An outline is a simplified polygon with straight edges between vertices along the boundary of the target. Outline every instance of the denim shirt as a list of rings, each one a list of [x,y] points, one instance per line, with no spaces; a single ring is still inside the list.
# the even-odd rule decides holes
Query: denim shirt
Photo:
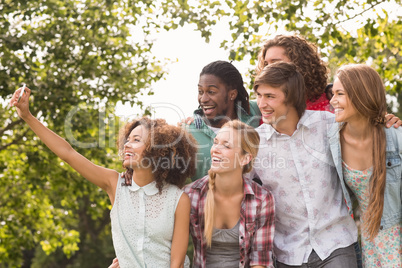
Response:
[[[402,221],[402,202],[401,204],[402,188],[401,178],[402,172],[402,129],[400,128],[396,129],[392,127],[390,128],[385,128],[386,140],[386,185],[384,195],[384,203],[383,212],[380,229],[381,230],[389,228]],[[330,130],[328,136],[330,143],[330,149],[338,174],[341,179],[341,183],[346,202],[349,209],[349,213],[352,214],[352,205],[351,198],[343,179],[342,163],[340,139],[340,135],[339,132],[341,124],[335,124]]]

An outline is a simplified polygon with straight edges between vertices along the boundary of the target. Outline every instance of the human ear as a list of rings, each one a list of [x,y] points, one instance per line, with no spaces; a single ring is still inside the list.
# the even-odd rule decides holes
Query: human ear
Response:
[[[250,163],[252,159],[252,155],[248,153],[247,154],[246,153],[241,161],[241,165],[244,166],[245,166]]]
[[[229,94],[230,98],[231,101],[232,99],[232,101],[236,99],[238,93],[236,89],[232,89]]]

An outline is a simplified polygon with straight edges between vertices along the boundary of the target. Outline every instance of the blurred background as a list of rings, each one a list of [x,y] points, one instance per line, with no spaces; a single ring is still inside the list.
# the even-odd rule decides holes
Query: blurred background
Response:
[[[0,267],[107,267],[115,256],[110,231],[110,203],[106,194],[85,180],[46,148],[7,104],[13,93],[24,82],[32,89],[31,110],[43,123],[68,140],[76,150],[99,165],[122,170],[115,143],[119,129],[128,119],[146,114],[154,118],[165,118],[171,125],[190,115],[198,107],[197,84],[202,67],[215,60],[230,60],[242,72],[247,88],[251,88],[259,49],[264,41],[278,34],[299,34],[317,45],[331,72],[329,83],[337,67],[347,63],[367,63],[376,69],[383,78],[388,94],[389,111],[402,118],[400,104],[402,100],[402,1],[372,0],[321,0],[223,1],[201,0],[197,1],[101,0],[39,0],[35,1],[1,0],[0,5],[0,194]]]

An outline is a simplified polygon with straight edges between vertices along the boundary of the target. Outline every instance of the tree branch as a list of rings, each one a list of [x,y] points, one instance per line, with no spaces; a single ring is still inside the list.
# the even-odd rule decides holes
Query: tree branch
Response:
[[[353,16],[342,21],[338,21],[337,24],[339,24],[353,19],[363,14],[374,7],[382,3],[380,2],[376,2],[378,3],[372,4],[371,3],[370,7],[357,14],[356,14]]]
[[[0,129],[0,136],[2,136],[6,131],[11,129],[12,128],[16,125],[21,123],[22,122],[24,121],[20,118],[17,120],[12,122],[5,127],[6,128]]]
[[[22,137],[23,137],[27,134],[30,129],[29,128],[22,134],[17,136],[10,142],[6,144],[0,146],[0,151],[4,150],[10,146],[16,144],[18,144]]]

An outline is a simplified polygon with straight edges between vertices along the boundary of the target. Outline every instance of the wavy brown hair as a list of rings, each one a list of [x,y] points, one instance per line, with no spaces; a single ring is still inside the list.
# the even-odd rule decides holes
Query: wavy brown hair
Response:
[[[146,161],[148,166],[152,169],[157,189],[161,192],[164,183],[169,183],[177,186],[182,189],[187,178],[192,177],[195,173],[195,155],[197,151],[196,147],[197,143],[193,136],[183,129],[167,124],[164,119],[158,119],[152,120],[147,117],[143,117],[127,124],[122,128],[118,142],[118,147],[121,153],[124,149],[124,145],[127,141],[132,130],[139,126],[145,127],[150,132],[145,142],[145,148],[142,154],[142,160]],[[133,169],[125,167],[125,171],[122,176],[125,180],[125,185],[131,185],[131,181],[133,173]]]
[[[372,129],[373,137],[373,148],[372,153],[373,165],[373,169],[369,184],[369,202],[367,210],[363,216],[364,222],[364,228],[368,233],[370,239],[373,239],[378,233],[380,227],[383,211],[386,176],[386,135],[384,129],[385,121],[385,117],[387,109],[385,89],[381,78],[377,72],[372,68],[363,64],[354,64],[341,67],[337,72],[337,77],[341,83],[351,103],[358,113],[367,119]]]
[[[322,61],[316,45],[307,41],[304,37],[298,36],[277,35],[276,37],[270,40],[266,41],[260,50],[258,57],[258,64],[256,70],[257,75],[261,72],[266,65],[265,58],[267,50],[272,47],[281,47],[285,49],[285,55],[297,66],[299,71],[304,77],[306,96],[308,100],[313,101],[317,100],[324,92],[327,85],[328,75],[329,71],[324,61]]]
[[[237,131],[239,135],[240,143],[242,151],[242,155],[249,154],[253,157],[248,164],[243,167],[242,174],[248,173],[252,170],[255,157],[256,157],[258,152],[260,139],[259,135],[256,130],[252,127],[238,120],[233,120],[224,124],[221,129],[226,128],[230,128]],[[210,170],[208,173],[209,177],[208,191],[204,207],[204,235],[206,239],[207,244],[210,248],[212,241],[213,228],[214,220],[214,195],[216,174]]]

